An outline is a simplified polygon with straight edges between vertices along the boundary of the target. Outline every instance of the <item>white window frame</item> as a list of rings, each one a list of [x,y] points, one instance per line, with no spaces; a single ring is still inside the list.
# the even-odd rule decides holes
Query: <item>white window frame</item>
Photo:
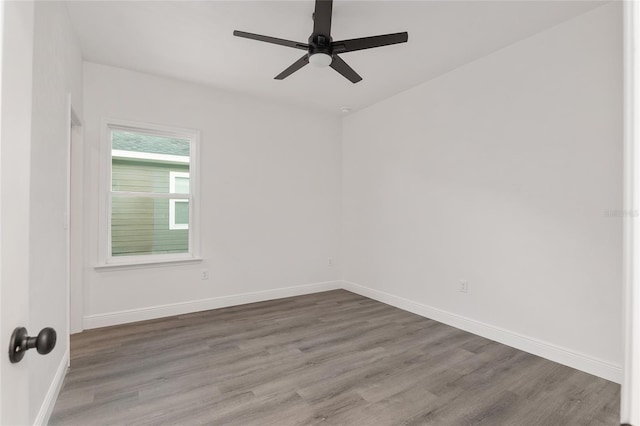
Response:
[[[100,205],[100,229],[98,259],[95,267],[97,270],[122,267],[150,266],[164,264],[198,262],[202,260],[200,256],[199,225],[199,158],[200,132],[196,130],[172,127],[148,123],[135,122],[111,118],[104,118],[102,124],[101,151],[101,161],[100,186],[101,190]],[[113,131],[126,131],[149,135],[185,139],[190,141],[189,182],[190,194],[161,194],[145,193],[146,196],[179,200],[183,199],[189,201],[189,247],[187,253],[154,254],[127,256],[112,256],[111,234],[112,184],[112,140],[111,136]],[[160,161],[164,160],[174,162],[173,156],[158,154],[150,154],[148,160],[155,161]],[[137,157],[141,155],[133,153],[127,154],[121,151],[116,153],[116,157]],[[116,192],[120,196],[137,196],[139,193]]]
[[[175,212],[176,208],[176,203],[187,203],[190,201],[186,199],[169,198],[169,230],[184,230],[189,229],[189,224],[176,224],[176,214]],[[190,187],[190,172],[180,172],[170,171],[169,176],[170,189],[169,190],[170,193],[175,194],[176,178],[189,178],[189,189]]]

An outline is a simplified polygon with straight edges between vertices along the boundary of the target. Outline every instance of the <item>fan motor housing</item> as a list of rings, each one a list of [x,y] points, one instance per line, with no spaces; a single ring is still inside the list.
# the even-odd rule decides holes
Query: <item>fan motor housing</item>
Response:
[[[332,54],[331,49],[332,38],[321,35],[313,34],[308,38],[309,50],[309,56],[318,53],[322,53],[330,55]]]

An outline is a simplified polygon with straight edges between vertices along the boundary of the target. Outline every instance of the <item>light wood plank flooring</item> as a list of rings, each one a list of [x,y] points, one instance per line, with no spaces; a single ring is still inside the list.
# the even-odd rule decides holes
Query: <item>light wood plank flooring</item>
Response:
[[[72,364],[50,421],[54,425],[197,425],[440,425],[540,425],[618,425],[619,385],[343,290],[339,290],[87,331],[72,337]]]

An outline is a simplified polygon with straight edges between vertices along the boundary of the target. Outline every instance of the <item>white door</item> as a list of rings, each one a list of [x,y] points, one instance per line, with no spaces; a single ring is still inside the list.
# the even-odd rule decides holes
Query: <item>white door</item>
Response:
[[[0,210],[0,425],[23,425],[29,423],[29,378],[28,369],[33,357],[28,353],[20,363],[10,363],[8,353],[10,336],[15,328],[21,326],[29,328],[29,213],[30,209],[29,192],[31,125],[33,39],[34,6],[32,2],[0,1]]]

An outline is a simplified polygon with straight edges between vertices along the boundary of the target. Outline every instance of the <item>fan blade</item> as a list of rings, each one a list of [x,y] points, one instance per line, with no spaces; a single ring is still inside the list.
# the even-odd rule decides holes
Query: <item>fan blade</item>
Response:
[[[308,55],[305,55],[302,57],[278,75],[274,78],[280,80],[282,80],[309,63]]]
[[[333,0],[316,0],[315,7],[314,18],[314,22],[313,35],[323,35],[330,38],[331,27],[332,7]]]
[[[335,70],[353,83],[356,83],[362,80],[362,77],[357,74],[352,68],[337,55],[333,55],[333,60],[330,66]]]
[[[402,33],[397,33],[382,35],[361,38],[338,41],[332,43],[332,49],[334,53],[342,53],[355,51],[407,42],[408,40],[408,32],[400,32]]]
[[[234,30],[233,35],[236,36],[259,41],[290,47],[304,50],[308,50],[309,46],[304,43],[300,43],[293,41],[267,36],[250,33],[236,30]]]

